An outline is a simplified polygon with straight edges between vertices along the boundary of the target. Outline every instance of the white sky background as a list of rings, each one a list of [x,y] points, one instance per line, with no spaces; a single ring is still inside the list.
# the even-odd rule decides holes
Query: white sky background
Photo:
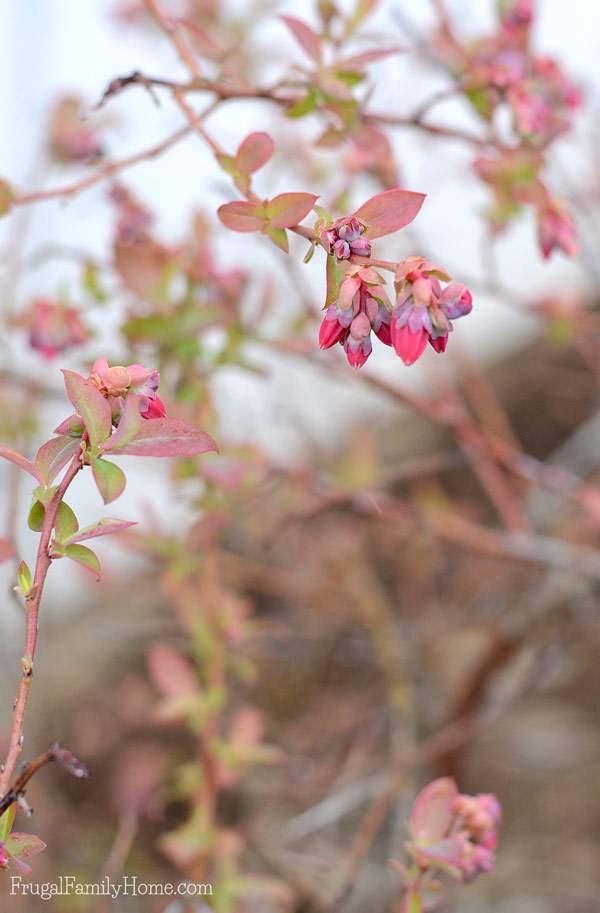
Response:
[[[81,173],[76,169],[54,167],[40,172],[39,148],[50,103],[63,92],[78,91],[92,105],[112,78],[137,68],[157,76],[184,75],[169,46],[161,34],[120,26],[109,15],[114,0],[0,0],[0,175],[23,187],[60,184]],[[326,446],[335,440],[338,430],[363,413],[367,400],[341,386],[287,364],[274,364],[271,379],[262,382],[236,372],[219,382],[223,436],[238,439],[256,437],[275,457],[286,458],[313,439]],[[404,130],[394,139],[406,187],[428,193],[428,199],[415,228],[436,256],[461,281],[461,267],[467,275],[480,274],[481,221],[478,215],[488,196],[476,180],[467,179],[470,153],[459,144],[431,141]],[[158,211],[158,232],[166,239],[179,240],[187,228],[187,215],[197,207],[214,213],[220,203],[235,196],[198,138],[193,136],[158,160],[148,162],[125,173],[125,182]],[[592,90],[598,83],[600,60],[600,3],[596,0],[539,0],[538,49],[560,56],[569,73]],[[99,257],[106,256],[114,214],[105,202],[106,185],[100,185],[66,205],[56,202],[40,204],[30,211],[29,251],[49,241],[84,247]],[[107,145],[110,155],[121,157],[156,142],[181,124],[182,118],[166,94],[159,109],[141,89],[131,89],[109,105],[103,117],[111,122]],[[560,256],[542,267],[531,221],[525,219],[498,245],[498,258],[509,285],[534,291],[583,280],[580,271]],[[457,324],[457,333],[472,353],[485,358],[496,356],[535,332],[535,321],[478,294],[473,315]],[[320,130],[316,120],[281,125],[281,119],[268,104],[235,101],[209,120],[211,129],[225,148],[233,151],[248,132],[261,128],[292,141],[296,128],[315,138]],[[371,68],[374,79],[383,74],[372,108],[408,114],[440,84],[408,55]],[[266,272],[278,275],[283,302],[290,291],[280,267],[281,254],[260,237],[225,234],[220,243],[223,262],[260,263]],[[160,512],[168,489],[157,466],[141,468],[138,460],[125,496],[108,511],[122,517],[139,518],[143,502],[151,501]],[[419,27],[428,22],[428,0],[381,0],[381,12],[369,28],[387,43],[408,41],[399,28],[393,35],[394,11],[401,7]],[[16,299],[24,306],[32,294],[57,294],[67,283],[76,302],[76,278],[65,264],[53,264],[26,275]],[[376,340],[369,368],[410,387],[427,381],[427,371],[421,364],[409,370]],[[274,68],[305,60],[282,25],[271,19],[256,32],[261,45],[281,55]],[[489,18],[493,0],[449,0],[449,8],[473,33]],[[276,176],[277,160],[258,175],[257,191],[312,190],[304,176]],[[294,242],[299,266],[318,301],[324,293],[323,261],[317,254],[309,266],[300,265],[304,245]],[[95,493],[78,493],[84,523],[103,513]],[[434,120],[470,124],[461,109],[446,105],[435,110]],[[578,160],[566,141],[559,152],[560,174],[577,172]],[[39,360],[19,343],[9,355],[31,371],[39,370]],[[280,10],[311,19],[312,2],[281,3]],[[396,256],[420,253],[408,233],[397,241]],[[118,352],[111,323],[97,327],[109,351]],[[14,242],[15,220],[0,224],[0,243]],[[60,364],[81,368],[81,353]],[[375,191],[366,182],[363,200]],[[89,351],[98,355],[98,339]],[[452,364],[451,345],[445,363]],[[0,358],[10,357],[3,345]]]

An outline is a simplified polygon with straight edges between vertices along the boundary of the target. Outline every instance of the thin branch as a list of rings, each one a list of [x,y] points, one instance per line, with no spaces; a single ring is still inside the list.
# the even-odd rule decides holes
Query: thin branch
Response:
[[[73,458],[55,494],[45,511],[43,527],[40,536],[32,587],[25,600],[26,624],[25,650],[21,661],[22,673],[17,698],[14,705],[8,751],[0,779],[0,792],[6,791],[23,744],[24,717],[33,678],[34,664],[37,645],[39,610],[47,573],[52,562],[49,551],[50,542],[59,506],[72,481],[82,467],[81,454],[79,450]]]

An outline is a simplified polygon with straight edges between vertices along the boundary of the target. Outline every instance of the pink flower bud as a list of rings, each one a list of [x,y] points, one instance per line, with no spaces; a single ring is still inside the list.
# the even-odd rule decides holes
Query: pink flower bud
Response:
[[[350,255],[350,246],[347,241],[340,239],[334,243],[333,248],[334,253],[337,259],[340,260],[348,259]]]
[[[143,396],[140,402],[140,415],[145,419],[154,419],[166,417],[166,409],[162,401],[156,394],[152,396],[144,397]]]
[[[10,861],[10,857],[6,850],[3,842],[0,842],[0,868],[6,868]]]
[[[436,352],[441,353],[445,352],[447,347],[448,339],[448,332],[437,337],[429,337],[429,342]]]
[[[321,324],[319,332],[319,345],[321,349],[326,349],[331,347],[343,340],[349,330],[338,321],[337,310],[332,304],[329,308]]]
[[[428,338],[428,332],[422,327],[415,332],[412,331],[408,324],[399,327],[397,321],[392,320],[391,329],[391,342],[396,352],[403,361],[405,365],[409,366],[415,363],[424,351]]]
[[[349,217],[340,221],[340,222],[336,227],[338,237],[348,242],[352,242],[359,238],[361,231],[361,225],[357,218],[353,217]]]
[[[371,254],[372,246],[370,240],[364,236],[351,241],[350,244],[350,250],[353,255],[369,257]]]
[[[569,256],[576,256],[580,251],[579,238],[577,228],[570,214],[558,200],[551,201],[546,208],[539,212],[538,228],[540,245],[544,258],[548,258],[555,249],[559,249]]]
[[[472,295],[469,290],[465,285],[457,283],[452,283],[445,288],[441,294],[438,302],[440,307],[447,317],[452,320],[457,319],[470,313],[472,309]]]

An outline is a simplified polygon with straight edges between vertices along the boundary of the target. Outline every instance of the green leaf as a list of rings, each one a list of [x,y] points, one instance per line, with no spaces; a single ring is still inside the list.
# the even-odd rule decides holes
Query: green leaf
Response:
[[[412,891],[410,895],[408,900],[407,913],[422,913],[423,907],[422,903],[422,899],[419,893]]]
[[[327,289],[326,299],[324,308],[330,307],[328,306],[338,299],[340,284],[346,273],[347,265],[344,261],[338,261],[333,255],[328,255],[326,267]]]
[[[72,537],[79,529],[79,524],[76,516],[72,509],[62,500],[58,507],[55,524],[55,529],[56,537],[59,542],[64,542]]]
[[[266,229],[266,233],[273,243],[285,253],[289,252],[288,238],[285,229],[268,226]]]
[[[222,170],[228,174],[234,176],[238,173],[238,168],[235,157],[225,154],[217,154],[215,157]]]
[[[12,804],[0,818],[0,842],[4,843],[11,831],[14,821],[16,813],[16,805]]]
[[[69,544],[64,550],[64,555],[78,563],[96,575],[97,579],[100,579],[101,571],[99,559],[93,551],[87,547],[79,544]]]
[[[314,88],[310,88],[305,97],[299,100],[288,108],[286,111],[286,116],[290,118],[300,118],[312,112],[317,108],[319,101],[319,94]]]
[[[63,370],[66,392],[77,413],[83,419],[91,445],[95,447],[104,441],[110,436],[112,428],[112,415],[110,406],[107,399],[100,392],[96,386],[77,373],[69,370]]]
[[[30,529],[36,532],[42,532],[45,516],[45,506],[37,499],[32,503],[28,517],[28,525]]]
[[[31,572],[26,562],[25,561],[21,561],[18,568],[17,577],[19,589],[25,598],[30,592],[33,584],[33,580]],[[3,839],[1,836],[0,840]]]
[[[88,261],[83,264],[82,280],[82,284],[85,290],[89,293],[91,297],[99,303],[106,301],[107,295],[100,283],[99,275],[100,271],[98,265],[92,261]]]
[[[101,458],[95,458],[91,462],[94,478],[99,492],[105,504],[110,503],[118,498],[124,490],[126,485],[126,477],[122,469],[115,464]]]

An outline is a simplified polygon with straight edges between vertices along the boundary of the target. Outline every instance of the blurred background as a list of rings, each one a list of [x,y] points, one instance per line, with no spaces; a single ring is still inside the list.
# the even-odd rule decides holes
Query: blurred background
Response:
[[[400,880],[388,860],[402,859],[408,813],[416,791],[435,776],[452,775],[464,792],[494,792],[504,806],[497,870],[469,887],[452,887],[440,909],[465,913],[596,913],[599,894],[600,782],[599,679],[600,491],[597,94],[600,53],[600,8],[591,0],[542,0],[534,32],[535,48],[558,58],[586,96],[572,130],[554,146],[546,169],[554,190],[572,204],[582,237],[582,257],[541,260],[533,216],[526,213],[492,245],[482,215],[488,196],[462,143],[409,131],[389,131],[400,185],[429,195],[419,219],[400,235],[379,242],[378,257],[430,256],[474,291],[474,313],[457,327],[442,366],[432,355],[408,369],[380,346],[362,382],[336,353],[317,353],[311,337],[323,296],[323,258],[302,265],[306,242],[292,237],[289,260],[259,235],[235,235],[219,226],[215,209],[237,195],[197,135],[119,175],[117,180],[154,216],[153,235],[167,248],[195,243],[194,257],[210,253],[220,275],[245,274],[232,293],[219,278],[217,307],[236,311],[226,328],[175,323],[175,340],[140,334],[145,299],[114,261],[115,220],[123,209],[104,181],[78,195],[18,209],[0,224],[0,304],[7,319],[0,344],[0,436],[31,455],[67,412],[58,367],[84,371],[99,354],[119,363],[157,357],[172,404],[216,435],[222,454],[176,464],[124,458],[128,490],[108,514],[139,521],[134,533],[101,543],[102,582],[61,561],[49,576],[24,752],[27,759],[57,739],[89,764],[93,779],[80,782],[49,768],[29,788],[35,816],[18,824],[48,842],[31,876],[42,882],[68,873],[89,881],[128,871],[156,881],[213,880],[220,889],[208,908],[220,911],[399,911]],[[0,5],[0,173],[23,191],[66,184],[97,166],[65,163],[48,152],[49,122],[59,100],[74,95],[110,161],[149,147],[181,126],[183,117],[168,97],[130,88],[93,112],[110,80],[134,70],[180,80],[186,73],[164,36],[127,0],[1,0]],[[207,118],[211,132],[230,151],[252,130],[268,131],[277,143],[274,159],[255,179],[260,194],[302,189],[344,198],[338,150],[305,151],[319,133],[317,116],[291,121],[267,103],[231,100]],[[365,46],[393,41],[409,49],[373,66],[371,106],[380,111],[410,112],[448,83],[418,45],[435,24],[429,4],[381,0],[362,30]],[[288,12],[317,23],[314,4],[239,1],[190,5],[202,29],[225,17],[232,33],[247,36],[245,63],[249,77],[267,85],[301,56],[275,14]],[[28,343],[26,317],[31,300],[41,296],[72,303],[85,312],[89,339],[49,364]],[[14,564],[0,565],[3,598],[0,673],[3,741],[18,672],[23,614],[12,596]],[[204,902],[7,898],[2,911],[207,911]],[[30,485],[3,463],[0,536],[15,540],[19,557],[32,558],[37,536],[25,528]],[[458,31],[471,37],[493,27],[493,3],[452,0],[447,4]],[[464,410],[470,419],[444,425],[405,407],[414,394]],[[69,502],[85,526],[103,513],[97,492],[78,478]],[[475,115],[453,98],[436,109],[436,123],[472,128]],[[354,174],[350,198],[356,206],[380,189],[369,172]],[[203,338],[180,376],[173,367],[187,334]],[[230,354],[234,325],[246,342],[234,356],[213,357],[226,330]],[[484,452],[473,429],[495,437],[496,455]],[[206,750],[213,751],[213,793],[207,801]],[[155,307],[168,321],[175,318],[169,293]],[[201,306],[213,308],[211,279]]]

